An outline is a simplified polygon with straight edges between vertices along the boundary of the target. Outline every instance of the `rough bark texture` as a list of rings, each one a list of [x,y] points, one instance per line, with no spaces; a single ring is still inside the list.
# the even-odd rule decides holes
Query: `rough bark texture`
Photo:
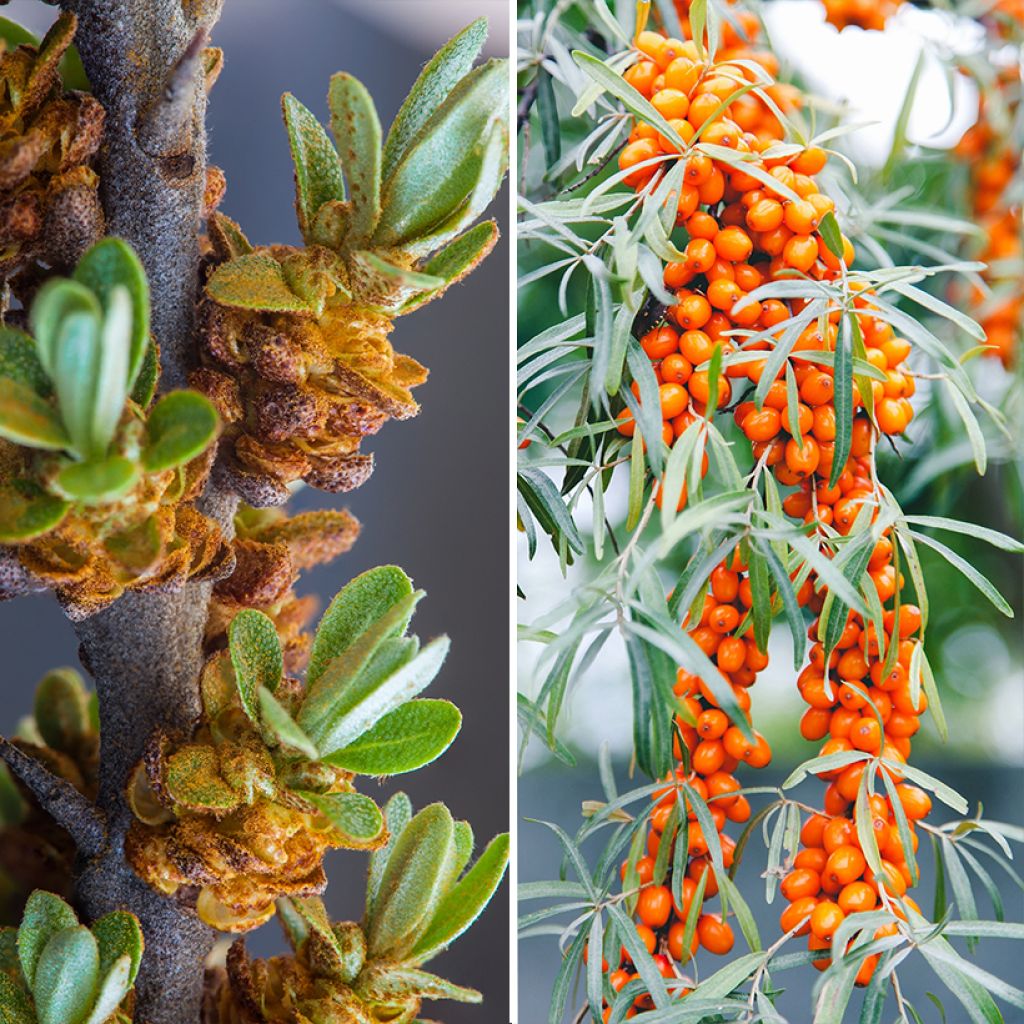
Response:
[[[161,350],[161,390],[184,386],[194,353],[194,315],[199,253],[198,242],[205,178],[205,93],[197,56],[222,0],[61,0],[80,19],[76,40],[94,92],[107,111],[105,142],[100,159],[101,194],[110,233],[126,238],[136,249],[149,276],[152,299],[152,329]],[[123,842],[132,817],[123,796],[127,779],[154,727],[189,727],[200,710],[197,680],[201,662],[201,643],[211,585],[197,582],[177,592],[129,594],[110,607],[77,625],[83,663],[96,681],[101,713],[101,771],[99,805],[106,818],[107,842],[102,853],[81,863],[77,897],[90,919],[119,907],[130,909],[141,921],[147,947],[137,985],[136,1021],[146,1024],[198,1024],[205,959],[215,936],[185,905],[156,893],[138,879],[124,860]],[[203,504],[228,528],[234,504],[229,495],[209,493]]]

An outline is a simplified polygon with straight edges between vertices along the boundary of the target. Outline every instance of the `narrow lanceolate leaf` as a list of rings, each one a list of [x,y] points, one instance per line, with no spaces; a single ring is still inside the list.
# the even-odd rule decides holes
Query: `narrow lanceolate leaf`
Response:
[[[409,967],[382,964],[370,966],[359,978],[358,990],[371,998],[386,1001],[407,998],[440,1000],[445,999],[469,1003],[480,1003],[483,996],[478,991],[460,986],[428,972]]]
[[[453,844],[454,823],[450,813],[443,804],[435,803],[420,811],[411,821],[396,841],[383,874],[368,927],[370,957],[383,957],[393,948],[413,936],[421,925],[427,924],[424,917],[434,902],[438,884],[444,876],[444,870]]]
[[[169,393],[161,398],[152,409],[147,424],[148,442],[143,454],[143,465],[148,472],[158,472],[182,465],[201,454],[214,439],[218,426],[218,417],[215,408],[209,400],[195,392],[182,390]]]
[[[352,206],[349,235],[349,241],[356,246],[373,233],[380,215],[381,159],[382,132],[375,105],[364,85],[350,75],[340,72],[331,77],[328,95],[332,132],[339,152]]]
[[[383,566],[368,571],[356,577],[337,594],[322,617],[317,628],[307,672],[307,685],[312,686],[323,673],[328,663],[340,655],[364,632],[398,603],[413,594],[412,580],[399,568],[394,566]],[[393,636],[404,632],[409,620],[407,616],[403,621],[395,622]]]
[[[507,113],[507,61],[495,59],[475,68],[460,81],[412,140],[383,188],[381,219],[374,240],[379,245],[397,245],[416,238],[450,217],[474,190],[480,175],[490,125],[495,122],[503,123]]]
[[[388,177],[422,127],[459,82],[471,69],[483,46],[487,33],[487,22],[485,18],[478,18],[444,45],[425,66],[402,105],[389,130],[383,153],[383,175]]]
[[[283,654],[277,632],[272,620],[263,613],[254,609],[242,609],[233,619],[228,629],[230,655],[243,708],[253,721],[258,721],[258,690],[262,687],[273,693],[277,689],[283,675]]]
[[[322,720],[310,728],[310,734],[325,756],[351,743],[368,731],[387,714],[416,696],[433,681],[446,658],[450,644],[449,637],[442,636],[429,643],[413,657],[379,679],[370,672],[346,689],[327,720]]]
[[[389,837],[386,845],[370,853],[366,892],[366,915],[369,919],[373,913],[375,902],[379,894],[380,885],[391,854],[399,837],[413,818],[413,808],[408,796],[402,792],[397,792],[388,801],[384,808],[384,818]]]
[[[500,234],[494,221],[485,221],[459,236],[424,263],[421,268],[423,273],[440,279],[444,283],[434,290],[411,298],[400,307],[399,313],[408,313],[436,297],[449,287],[459,282],[475,269],[492,250]]]
[[[382,276],[392,284],[406,289],[424,292],[436,290],[444,284],[444,279],[433,275],[406,269],[388,262],[371,251],[357,250],[352,253],[353,258],[374,274]]]
[[[458,708],[445,700],[413,700],[386,714],[369,730],[350,744],[323,758],[328,763],[358,774],[379,776],[399,774],[419,769],[437,758],[450,746],[459,730],[462,718]]]
[[[344,179],[338,155],[325,130],[311,112],[289,92],[282,97],[282,108],[295,170],[296,194],[296,206],[301,231],[305,237],[313,225],[318,210],[324,203],[334,200],[342,201],[346,199]]]
[[[37,964],[33,986],[33,993],[39,1024],[82,1024],[97,997],[99,957],[96,940],[86,926],[77,926],[60,931],[50,939],[42,951]]]
[[[269,689],[263,688],[257,691],[260,719],[263,725],[282,745],[293,748],[312,759],[316,759],[319,755],[317,747],[275,697]]]
[[[64,450],[70,448],[71,441],[57,412],[51,404],[41,397],[31,388],[10,378],[0,378],[0,436],[18,445],[46,450]]]
[[[22,974],[30,986],[34,984],[37,966],[43,949],[52,937],[59,932],[78,926],[78,920],[73,910],[59,896],[37,889],[28,899],[17,935],[17,948]]]
[[[494,838],[468,872],[446,895],[439,904],[427,929],[419,938],[409,954],[411,960],[422,963],[439,953],[469,928],[486,907],[504,876],[509,855],[509,838],[506,833]]]
[[[318,809],[336,829],[358,841],[363,842],[376,838],[382,831],[384,824],[381,810],[371,798],[359,793],[344,793],[322,794],[300,791],[299,795]]]
[[[132,340],[132,300],[127,288],[117,284],[110,293],[100,336],[100,351],[96,377],[96,397],[92,411],[91,433],[98,451],[106,451],[116,431],[131,385],[129,378]],[[145,351],[144,345],[139,354],[140,367]]]
[[[150,341],[150,292],[144,269],[133,249],[120,238],[106,237],[89,249],[75,268],[73,279],[88,288],[99,300],[108,317],[113,307],[115,290],[123,289],[129,297],[129,315],[128,360],[126,390],[131,388],[141,369]]]
[[[97,392],[102,346],[100,337],[101,323],[96,317],[86,313],[72,313],[63,320],[58,331],[54,359],[53,377],[60,415],[75,450],[84,458],[99,458],[106,454],[106,446],[93,433],[94,412],[98,397]]]

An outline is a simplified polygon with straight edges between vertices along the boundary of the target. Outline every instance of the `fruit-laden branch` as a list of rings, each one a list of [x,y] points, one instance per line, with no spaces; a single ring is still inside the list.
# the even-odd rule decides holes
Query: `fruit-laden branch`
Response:
[[[42,762],[30,756],[9,740],[0,737],[0,757],[29,790],[42,808],[73,837],[80,855],[87,857],[95,856],[102,850],[105,840],[105,830],[102,818],[94,805],[67,780],[49,771]]]

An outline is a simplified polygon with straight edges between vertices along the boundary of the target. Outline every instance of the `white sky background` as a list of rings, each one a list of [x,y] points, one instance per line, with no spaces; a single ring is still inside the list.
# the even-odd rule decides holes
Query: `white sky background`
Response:
[[[951,112],[949,91],[938,53],[942,48],[961,53],[979,46],[981,29],[972,21],[905,5],[883,33],[848,28],[841,33],[825,23],[823,7],[805,0],[778,0],[762,7],[775,52],[801,75],[813,93],[829,101],[851,105],[846,122],[877,122],[846,137],[838,143],[861,165],[882,165],[888,155],[896,122],[920,51],[927,54],[908,129],[909,141],[936,147],[952,147],[976,118],[977,94],[974,85],[958,74]],[[594,666],[572,691],[562,716],[560,736],[575,749],[593,755],[607,741],[614,756],[627,757],[632,750],[631,693],[628,664],[622,642],[613,637],[607,642]],[[979,694],[980,712],[961,727],[961,740],[990,756],[1016,763],[1024,762],[1024,743],[1018,729],[1024,713],[1024,669],[1013,663],[999,636],[987,629],[957,635],[951,645],[952,653],[985,650],[986,676],[985,693]],[[789,634],[784,627],[773,630],[769,666],[751,692],[755,718],[765,733],[793,726],[805,708],[796,691]],[[520,622],[532,623],[568,594],[568,588],[586,579],[586,572],[570,569],[568,580],[562,579],[557,559],[545,537],[538,540],[538,554],[531,563],[527,558],[525,537],[519,536],[519,582],[528,599],[517,602]],[[535,696],[551,664],[535,672],[541,646],[520,643],[517,668],[521,692]],[[610,522],[624,521],[627,482],[624,474],[618,475],[605,499]],[[523,768],[534,767],[551,756],[536,738],[529,745]],[[589,502],[576,518],[584,530],[589,529]]]

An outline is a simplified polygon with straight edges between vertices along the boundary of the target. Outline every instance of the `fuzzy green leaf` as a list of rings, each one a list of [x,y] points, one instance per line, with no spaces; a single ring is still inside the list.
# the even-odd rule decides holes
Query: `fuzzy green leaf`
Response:
[[[216,409],[210,401],[196,392],[181,390],[164,395],[154,406],[147,422],[148,443],[143,453],[143,464],[147,472],[157,472],[182,465],[201,454],[212,441],[217,432],[218,420]]]
[[[70,506],[66,501],[46,493],[33,482],[25,480],[15,480],[7,484],[0,484],[0,542],[9,543],[23,542],[44,534],[57,527],[67,514]]]
[[[253,721],[258,721],[259,713],[257,692],[262,687],[273,693],[277,690],[283,675],[283,654],[277,632],[273,622],[266,614],[254,609],[242,609],[232,620],[228,630],[230,655],[243,708]]]
[[[230,218],[216,210],[211,216],[209,222],[210,228],[217,238],[218,243],[228,252],[230,260],[253,252],[253,247],[238,224]]]
[[[385,278],[389,284],[418,291],[434,291],[444,284],[443,278],[433,275],[405,269],[388,262],[370,251],[358,250],[352,253],[353,258],[371,272]]]
[[[72,668],[61,668],[50,671],[39,683],[35,694],[34,715],[36,725],[43,739],[48,746],[60,751],[66,751],[91,730],[89,714],[89,700],[80,675]]]
[[[492,60],[470,71],[426,122],[408,147],[384,186],[380,222],[375,237],[377,245],[396,245],[416,239],[455,213],[473,191],[479,179],[490,126],[496,122],[503,123],[507,113],[507,60]]]
[[[50,394],[52,389],[49,378],[39,358],[37,346],[33,338],[24,331],[5,325],[0,325],[0,378],[10,378],[27,387],[44,397]]]
[[[206,287],[207,294],[217,303],[226,307],[260,311],[305,314],[315,313],[313,305],[295,293],[289,286],[280,263],[266,253],[254,252],[239,257],[219,266],[209,280]]]
[[[497,242],[500,234],[497,225],[494,221],[485,221],[459,236],[429,259],[422,267],[424,273],[442,278],[448,286],[461,280],[477,267],[482,260],[489,254]]]
[[[383,566],[368,571],[356,577],[337,594],[320,620],[313,643],[307,674],[307,685],[312,686],[323,673],[328,663],[342,653],[375,622],[383,617],[388,610],[413,593],[412,581],[399,567]],[[407,617],[403,622],[395,625],[395,633],[403,633],[408,621]]]
[[[89,315],[99,323],[102,318],[103,312],[99,299],[89,288],[78,282],[62,278],[51,278],[42,286],[32,302],[29,319],[32,333],[36,341],[39,360],[51,378],[55,377],[56,353],[61,327],[66,318],[76,313]]]
[[[142,409],[148,408],[155,394],[160,372],[158,350],[155,342],[151,342],[146,349],[142,363],[131,392],[131,398]]]
[[[54,487],[62,496],[70,501],[86,504],[100,504],[112,501],[128,492],[139,479],[140,471],[138,464],[123,456],[113,455],[107,458],[81,462],[71,462],[61,469],[54,481]]]
[[[282,745],[294,748],[313,760],[320,756],[317,747],[269,690],[263,687],[257,693],[262,724],[275,736]]]
[[[17,934],[17,947],[22,973],[30,987],[34,986],[37,967],[42,951],[53,936],[60,932],[78,926],[78,919],[71,907],[58,896],[42,890],[36,890],[29,896]]]
[[[330,200],[346,200],[345,186],[338,154],[322,126],[312,113],[289,92],[282,97],[282,109],[294,164],[296,188],[296,205],[300,229],[305,238],[321,206]]]
[[[6,974],[0,973],[0,1024],[37,1024],[37,1020],[27,995],[22,988],[13,981]]]
[[[384,715],[373,727],[353,742],[323,758],[328,763],[358,774],[379,776],[400,774],[418,769],[438,758],[452,743],[461,726],[462,716],[456,706],[445,700],[413,700]]]
[[[113,438],[132,384],[129,375],[129,362],[135,355],[131,352],[132,338],[132,299],[127,289],[117,284],[108,298],[108,306],[101,330],[100,351],[97,368],[95,400],[92,408],[91,431],[97,450],[105,451]],[[145,357],[148,338],[145,338],[138,354],[139,368]]]
[[[60,414],[75,451],[84,458],[100,458],[106,454],[107,444],[94,433],[94,413],[101,399],[99,393],[100,370],[102,361],[101,320],[92,314],[75,312],[67,315],[59,326],[54,352],[53,379]]]
[[[388,841],[383,847],[370,853],[366,892],[366,914],[367,920],[372,917],[376,900],[379,894],[381,882],[392,852],[399,838],[413,817],[413,807],[409,798],[404,792],[396,792],[388,801],[384,808],[385,823],[389,833]]]
[[[80,1024],[86,1017],[95,1000],[98,983],[99,956],[97,942],[87,927],[80,925],[62,930],[52,937],[42,951],[38,961],[32,988],[39,1024]]]
[[[487,20],[481,16],[444,45],[427,64],[417,79],[390,127],[383,152],[383,174],[388,177],[422,127],[465,75],[470,71],[482,48],[487,36]]]
[[[188,808],[212,811],[230,811],[239,804],[239,797],[221,776],[216,754],[212,747],[198,744],[190,744],[181,748],[168,759],[165,782],[168,794],[174,801]]]
[[[144,940],[139,922],[135,915],[125,911],[113,911],[98,919],[93,925],[91,929],[98,942],[101,975],[108,973],[121,958],[127,957],[130,965],[128,977],[129,984],[133,983],[138,973],[144,947]]]
[[[142,264],[130,245],[120,238],[107,237],[94,245],[85,253],[73,273],[73,279],[89,288],[99,299],[108,318],[115,307],[115,296],[119,289],[126,290],[129,300],[126,390],[130,390],[139,375],[150,343],[150,295],[148,283]]]
[[[482,1001],[481,992],[463,987],[428,972],[405,966],[382,964],[372,966],[360,977],[359,990],[374,999],[385,1001],[404,998],[445,999],[468,1003],[478,1003]]]
[[[449,637],[443,636],[432,641],[410,658],[402,651],[392,660],[390,650],[381,649],[364,671],[339,690],[327,716],[319,718],[308,730],[324,756],[328,756],[362,736],[387,714],[415,697],[431,683],[441,669],[450,645]],[[395,645],[401,641],[388,641]]]
[[[443,804],[435,803],[423,809],[409,823],[395,842],[380,882],[379,890],[368,924],[369,953],[372,958],[383,958],[396,946],[414,936],[421,927],[428,923],[424,918],[434,903],[437,886],[444,876],[444,870],[453,845],[454,823],[450,813]]]
[[[299,795],[313,805],[324,814],[334,827],[343,833],[359,841],[371,840],[379,835],[384,825],[381,810],[371,798],[359,793],[316,794],[311,792],[299,791]]]
[[[422,963],[436,955],[467,930],[486,907],[503,878],[507,866],[509,851],[509,835],[503,834],[494,838],[464,877],[447,893],[438,906],[428,927],[410,951],[408,958],[411,962]]]
[[[131,987],[132,959],[128,956],[123,956],[116,961],[102,978],[97,996],[85,1024],[105,1024],[120,1005]]]
[[[0,379],[0,436],[19,445],[46,450],[63,450],[71,447],[71,440],[57,412],[52,405],[26,385],[6,377]]]
[[[331,77],[328,94],[328,103],[331,115],[331,130],[338,148],[351,202],[350,244],[359,244],[373,233],[380,215],[381,163],[382,130],[372,98],[362,83],[346,73],[340,72]]]

